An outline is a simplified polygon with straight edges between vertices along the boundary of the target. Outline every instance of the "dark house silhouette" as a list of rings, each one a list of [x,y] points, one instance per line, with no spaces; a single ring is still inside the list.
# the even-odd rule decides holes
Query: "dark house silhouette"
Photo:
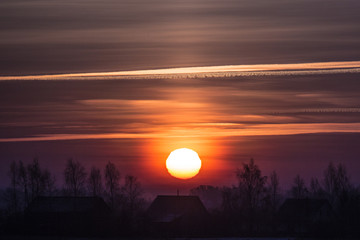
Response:
[[[98,197],[38,197],[32,202],[26,210],[25,217],[27,227],[31,232],[45,234],[78,234],[82,235],[90,234],[88,235],[99,233],[106,229],[110,220],[110,209],[103,199]]]
[[[315,233],[319,231],[322,231],[332,223],[335,221],[335,214],[330,204],[327,200],[323,199],[287,199],[280,208],[278,212],[278,218],[280,222],[281,231],[297,233],[302,234],[311,233]]]
[[[203,233],[204,229],[207,225],[208,213],[198,196],[157,196],[150,206],[147,212],[147,217],[152,230],[163,235],[170,235],[183,236],[194,235]]]

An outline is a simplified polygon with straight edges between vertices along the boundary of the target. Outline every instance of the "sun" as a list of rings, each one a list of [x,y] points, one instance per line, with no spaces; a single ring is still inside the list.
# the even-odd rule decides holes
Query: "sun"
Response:
[[[188,179],[193,177],[197,175],[200,170],[201,166],[201,161],[197,153],[194,151],[190,149],[186,148],[181,148],[175,150],[171,152],[166,161],[166,167],[170,175],[171,175],[176,178],[183,179]]]

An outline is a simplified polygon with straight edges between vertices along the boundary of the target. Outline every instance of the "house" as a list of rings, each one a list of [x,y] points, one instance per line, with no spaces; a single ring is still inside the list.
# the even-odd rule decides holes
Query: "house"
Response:
[[[278,212],[278,218],[280,222],[281,231],[297,233],[307,233],[314,232],[318,231],[324,227],[328,226],[335,221],[336,217],[334,212],[329,202],[325,199],[310,199],[287,199],[280,208]]]
[[[201,233],[206,225],[208,217],[208,213],[206,209],[201,201],[198,196],[166,196],[157,196],[148,209],[147,214],[148,220],[154,231],[164,233],[168,235],[185,236],[194,234]]]
[[[110,217],[110,209],[103,199],[98,197],[38,197],[30,204],[25,213],[25,217],[27,228],[31,230],[31,232],[45,234],[79,234],[83,235],[94,234],[102,231],[107,228],[107,224]]]

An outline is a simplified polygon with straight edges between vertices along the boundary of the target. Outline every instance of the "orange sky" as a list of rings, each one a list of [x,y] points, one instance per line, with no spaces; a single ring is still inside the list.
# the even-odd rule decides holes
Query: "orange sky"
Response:
[[[89,169],[94,165],[102,167],[109,161],[113,161],[123,174],[137,175],[148,190],[175,192],[176,187],[184,191],[199,184],[230,185],[234,183],[234,170],[253,156],[265,174],[277,169],[282,182],[289,183],[296,174],[304,175],[308,180],[312,175],[320,176],[329,161],[344,162],[356,181],[360,183],[359,169],[360,101],[360,61],[359,0],[333,1],[235,0],[119,0],[107,1],[95,0],[29,1],[2,0],[0,6],[0,188],[7,184],[7,168],[12,160],[28,162],[37,156],[42,165],[55,173],[59,186],[63,183],[62,169],[68,157],[80,161]],[[203,167],[198,176],[186,182],[173,178],[166,172],[165,161],[171,151],[181,146],[196,150],[203,161]]]
[[[159,78],[148,75],[136,78],[89,79],[75,80],[63,76],[49,82],[45,78],[39,81],[17,80],[1,81],[0,96],[2,117],[0,121],[1,136],[0,141],[2,176],[6,176],[6,167],[12,159],[28,161],[37,156],[43,164],[57,172],[57,178],[62,181],[61,170],[67,158],[73,157],[85,164],[88,169],[93,165],[103,166],[108,161],[114,161],[123,173],[137,175],[149,189],[168,190],[179,188],[183,191],[199,184],[233,184],[235,169],[253,156],[266,173],[277,169],[287,181],[298,172],[306,175],[319,174],[329,161],[346,161],[355,172],[359,152],[353,139],[360,131],[359,89],[357,68],[352,68],[354,63],[310,63],[301,66],[320,65],[326,69],[296,71],[288,69],[289,65],[271,65],[275,68],[286,69],[273,71],[269,74],[260,71],[249,74],[215,75],[186,77],[172,74]],[[186,181],[175,179],[166,172],[165,161],[171,150],[184,147],[195,150],[203,161],[202,169],[197,177]],[[308,161],[312,161],[314,168],[305,170]],[[304,136],[322,140],[303,141]],[[343,139],[341,143],[336,139]]]

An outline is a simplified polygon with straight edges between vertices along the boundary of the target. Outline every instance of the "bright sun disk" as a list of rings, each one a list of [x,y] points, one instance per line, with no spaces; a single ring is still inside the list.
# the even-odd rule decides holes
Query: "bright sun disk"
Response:
[[[171,152],[166,161],[166,166],[169,173],[174,177],[182,179],[188,179],[193,177],[197,175],[200,170],[201,166],[201,161],[197,153],[194,151],[190,149],[186,148],[180,148],[182,149],[177,149]]]

